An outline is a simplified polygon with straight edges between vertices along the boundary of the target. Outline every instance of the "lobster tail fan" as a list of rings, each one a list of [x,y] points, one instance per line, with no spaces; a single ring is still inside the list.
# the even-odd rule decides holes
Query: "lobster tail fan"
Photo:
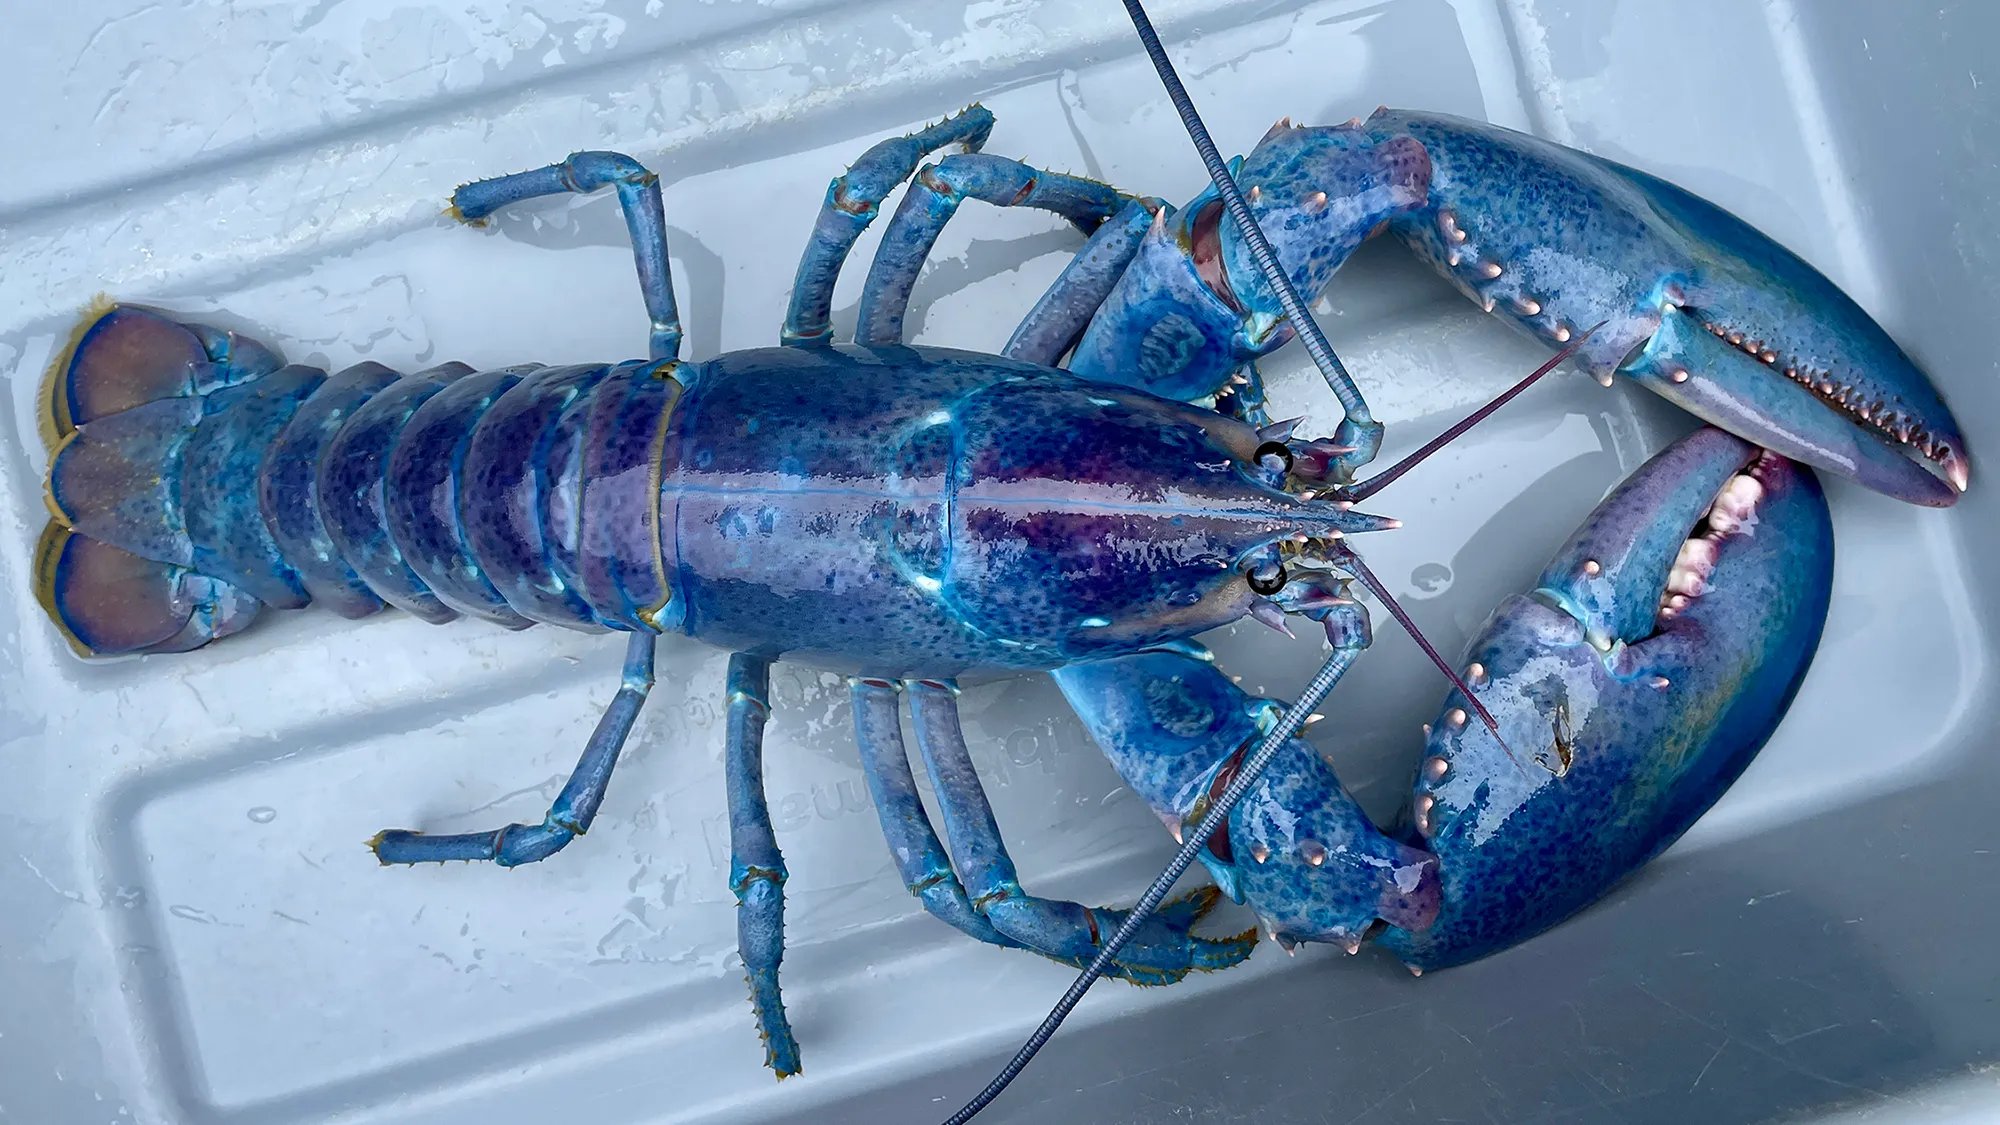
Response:
[[[229,566],[234,557],[200,550],[190,534],[191,520],[227,545],[242,537],[210,496],[243,474],[225,457],[232,437],[260,438],[283,410],[234,411],[238,399],[257,399],[251,387],[215,397],[214,391],[258,380],[281,366],[275,354],[258,342],[207,326],[182,324],[151,310],[99,301],[50,371],[44,399],[43,433],[52,448],[44,495],[52,518],[40,540],[34,572],[37,598],[79,653],[88,656],[184,651],[245,628],[263,605]],[[294,379],[283,388],[302,395],[313,380]],[[219,568],[229,579],[201,573]]]
[[[81,424],[151,401],[189,394],[194,367],[208,362],[206,351],[191,330],[147,310],[117,305],[100,298],[48,373],[45,397],[44,437],[53,445],[68,437]]]
[[[183,324],[147,308],[117,304],[102,297],[90,307],[81,326],[51,368],[44,388],[43,438],[52,448],[81,425],[140,405],[165,399],[196,396],[217,388],[251,380],[275,370],[281,363],[268,347],[252,339],[205,326]]]
[[[253,621],[262,604],[228,584],[169,563],[145,559],[52,522],[45,527],[35,558],[34,583],[37,599],[81,656],[100,656],[185,651],[240,630]]]
[[[74,430],[58,442],[45,477],[45,502],[57,524],[146,558],[186,565],[192,561],[192,546],[178,499],[180,479],[179,451],[202,417],[202,400],[189,398],[147,403]]]

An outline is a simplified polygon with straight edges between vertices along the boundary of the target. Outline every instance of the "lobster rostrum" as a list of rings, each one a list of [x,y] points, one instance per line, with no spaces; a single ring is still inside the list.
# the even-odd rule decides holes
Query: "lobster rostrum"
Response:
[[[778,986],[786,873],[761,787],[769,665],[780,658],[850,675],[861,762],[898,870],[928,911],[975,938],[1081,964],[1124,913],[1032,896],[1021,887],[968,756],[953,701],[959,680],[1049,670],[1127,780],[1174,824],[1196,812],[1273,710],[1223,677],[1193,637],[1241,618],[1313,621],[1348,663],[1371,639],[1347,583],[1364,570],[1345,537],[1395,525],[1355,510],[1344,482],[1372,450],[1244,420],[1254,402],[1213,409],[1216,386],[1155,384],[1205,363],[1212,374],[1283,341],[1203,203],[1179,226],[1155,202],[974,152],[916,171],[925,152],[984,142],[992,118],[978,109],[871,150],[831,186],[801,263],[780,345],[682,362],[658,180],[631,157],[598,152],[460,188],[452,212],[467,223],[533,197],[614,187],[626,213],[652,330],[648,360],[477,372],[453,363],[406,375],[369,363],[328,375],[240,336],[128,304],[97,310],[53,369],[46,417],[54,440],[36,592],[73,647],[88,656],[187,651],[245,628],[261,610],[320,602],[349,617],[394,605],[440,623],[458,616],[630,634],[621,687],[543,822],[452,836],[386,831],[371,843],[385,865],[458,859],[514,864],[543,860],[589,828],[651,681],[656,636],[673,630],[729,649],[726,773],[740,945],[769,1064],[781,1077],[800,1068]],[[1443,964],[1513,942],[1581,907],[1700,815],[1773,728],[1816,643],[1830,561],[1822,501],[1809,473],[1716,432],[1677,445],[1607,501],[1534,595],[1505,607],[1475,646],[1482,664],[1437,730],[1410,828],[1384,834],[1355,808],[1318,752],[1294,741],[1207,855],[1222,889],[1254,905],[1282,939],[1348,941],[1374,933],[1415,964]],[[908,290],[937,231],[964,197],[1048,207],[1093,235],[999,356],[900,342]],[[1380,224],[1423,204],[1420,146],[1349,129],[1276,131],[1264,145],[1303,177],[1322,150],[1356,173],[1345,189],[1295,210],[1286,267],[1318,278]],[[1116,974],[1150,984],[1241,961],[1256,938],[1194,936],[1212,889],[1164,908],[1119,955]],[[834,345],[827,312],[840,266],[888,192],[916,175],[871,269],[855,345]],[[949,835],[946,848],[919,799],[899,720],[904,695]],[[1526,872],[1522,832],[1577,841],[1566,862]],[[1171,338],[1143,342],[1176,291],[1198,304]],[[1505,742],[1452,717],[1485,701]],[[1548,886],[1543,899],[1515,902],[1507,888],[1529,877]],[[1239,324],[1223,335],[1211,297]]]

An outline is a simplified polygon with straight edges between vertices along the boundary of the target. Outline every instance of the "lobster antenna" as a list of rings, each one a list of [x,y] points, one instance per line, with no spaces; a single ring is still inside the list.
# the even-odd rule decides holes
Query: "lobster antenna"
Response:
[[[1381,601],[1398,623],[1451,684],[1464,698],[1509,756],[1519,766],[1522,762],[1502,735],[1495,720],[1461,677],[1440,655],[1392,595],[1356,553],[1342,545],[1337,544],[1341,564],[1348,569]]]
[[[1577,352],[1593,333],[1607,323],[1602,321],[1587,330],[1526,377],[1391,467],[1360,483],[1335,489],[1335,499],[1351,502],[1363,501],[1391,483],[1516,397]]]
[[[1126,919],[1066,991],[1041,1024],[990,1083],[947,1121],[947,1125],[965,1125],[1004,1091],[1048,1041],[1126,943],[1154,911],[1279,750],[1297,732],[1356,657],[1357,649],[1335,648],[1291,707],[1286,709],[1163,872],[1143,894]],[[1379,442],[1382,426],[1372,418],[1357,386],[1339,362],[1276,259],[1192,103],[1139,0],[1123,0],[1134,28],[1222,199],[1268,283],[1274,288],[1301,342],[1342,405],[1345,417],[1335,437],[1341,444],[1359,447],[1364,464]]]

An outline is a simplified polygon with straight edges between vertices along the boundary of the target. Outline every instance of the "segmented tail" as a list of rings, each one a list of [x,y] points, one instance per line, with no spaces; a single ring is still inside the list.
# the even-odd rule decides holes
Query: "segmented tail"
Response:
[[[314,368],[282,368],[280,359],[260,343],[221,330],[180,324],[150,310],[99,300],[52,367],[43,396],[42,430],[52,450],[44,497],[52,518],[42,532],[33,577],[38,600],[78,652],[88,656],[184,651],[247,627],[264,604],[303,605],[305,594],[271,542],[253,495],[244,496],[244,466],[325,376]],[[218,542],[230,545],[220,551],[196,544]]]
[[[42,423],[52,449],[44,496],[51,515],[36,556],[35,583],[39,602],[81,655],[96,656],[185,651],[246,628],[262,608],[293,609],[315,603],[356,618],[393,604],[437,624],[468,614],[519,629],[537,621],[583,629],[658,630],[670,600],[660,548],[659,515],[663,442],[681,388],[668,361],[480,371],[452,362],[407,375],[368,361],[337,372],[290,364],[254,340],[133,306],[102,302],[93,309],[49,374]]]

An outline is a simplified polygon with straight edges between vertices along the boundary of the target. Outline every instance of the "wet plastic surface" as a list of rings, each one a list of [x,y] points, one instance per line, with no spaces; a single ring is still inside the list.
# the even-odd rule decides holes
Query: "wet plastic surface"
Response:
[[[541,815],[617,683],[618,642],[558,632],[285,614],[203,653],[94,667],[72,659],[31,601],[25,568],[42,516],[34,400],[41,367],[96,292],[208,316],[316,364],[615,360],[643,351],[645,322],[615,201],[550,202],[469,232],[437,217],[452,186],[591,148],[626,149],[662,173],[690,355],[773,342],[797,256],[828,179],[871,143],[982,99],[1000,119],[988,149],[1177,199],[1201,190],[1201,169],[1112,0],[430,3],[382,1],[230,7],[114,0],[1,15],[0,216],[0,756],[9,797],[0,850],[0,1119],[30,1122],[682,1122],[940,1119],[979,1087],[1072,977],[1037,957],[979,946],[927,917],[900,885],[867,806],[840,684],[780,665],[767,757],[774,815],[792,872],[785,979],[806,1074],[778,1085],[764,1072],[734,950],[719,759],[723,653],[666,644],[656,689],[593,833],[532,868],[378,869],[361,842],[388,825],[453,831]],[[1989,1120],[2000,1115],[2000,987],[1988,948],[2000,871],[1992,659],[1995,489],[1978,478],[1958,509],[1924,512],[1830,482],[1840,555],[1826,643],[1787,723],[1737,787],[1681,844],[1613,898],[1556,932],[1482,964],[1414,980],[1387,958],[1312,947],[1159,991],[1104,983],[986,1121],[1538,1121]],[[2000,294],[1990,43],[2000,14],[1971,0],[1913,11],[1860,3],[1158,0],[1153,13],[1224,152],[1244,151],[1278,115],[1334,122],[1389,102],[1522,126],[1664,174],[1802,247],[1935,373],[1979,457],[1999,446],[2000,374],[1986,327]],[[1441,648],[1455,649],[1620,476],[1689,422],[1642,391],[1559,376],[1374,502],[1407,525],[1365,547]],[[1025,880],[1042,893],[1128,903],[1170,854],[1171,842],[1095,753],[1046,680],[969,690],[965,726]],[[1387,464],[1543,358],[1387,244],[1366,247],[1334,285],[1322,322],[1388,427]],[[968,208],[944,236],[912,309],[917,340],[995,349],[1080,240],[1046,217]],[[1385,629],[1313,731],[1365,803],[1393,805],[1442,689],[1409,643]],[[1318,651],[1251,626],[1214,641],[1248,686],[1283,697],[1308,675]],[[1330,431],[1335,409],[1294,347],[1268,368],[1278,409]],[[851,329],[860,269],[845,276],[835,326]]]

